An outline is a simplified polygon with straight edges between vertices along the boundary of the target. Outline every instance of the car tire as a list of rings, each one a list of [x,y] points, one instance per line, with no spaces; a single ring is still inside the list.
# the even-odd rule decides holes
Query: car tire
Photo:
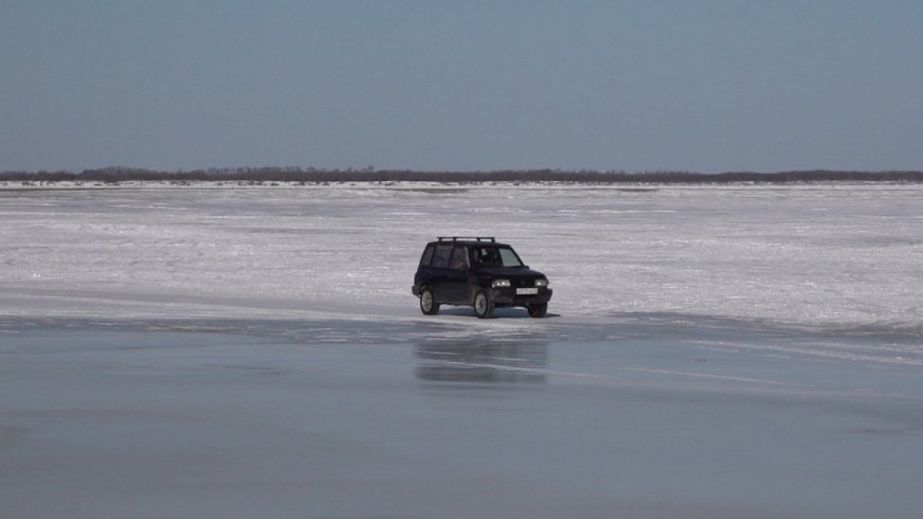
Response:
[[[429,287],[424,287],[420,293],[420,306],[421,312],[425,315],[434,315],[438,313],[440,306],[436,301],[434,294]]]
[[[475,294],[473,304],[475,315],[481,319],[491,318],[494,310],[494,303],[490,298],[486,291],[480,290]]]
[[[527,310],[530,317],[536,318],[540,318],[545,316],[547,311],[547,301],[546,303],[536,304],[531,304],[527,306]]]

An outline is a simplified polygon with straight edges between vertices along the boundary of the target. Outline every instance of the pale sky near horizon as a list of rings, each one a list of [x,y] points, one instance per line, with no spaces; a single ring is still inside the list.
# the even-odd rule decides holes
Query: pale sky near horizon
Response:
[[[0,0],[0,170],[78,170],[116,165],[161,169],[254,166],[476,170],[541,168],[617,170],[762,171],[823,168],[857,170],[923,169],[923,2],[917,1],[448,1],[98,1]]]

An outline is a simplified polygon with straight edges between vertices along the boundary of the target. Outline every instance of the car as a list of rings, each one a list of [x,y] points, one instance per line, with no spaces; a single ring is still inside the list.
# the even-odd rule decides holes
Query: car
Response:
[[[530,316],[537,318],[544,317],[553,292],[545,275],[528,267],[510,245],[497,242],[494,237],[440,237],[426,244],[412,285],[412,293],[419,298],[420,309],[425,316],[438,314],[441,305],[472,306],[478,319],[491,318],[496,307],[525,307]]]

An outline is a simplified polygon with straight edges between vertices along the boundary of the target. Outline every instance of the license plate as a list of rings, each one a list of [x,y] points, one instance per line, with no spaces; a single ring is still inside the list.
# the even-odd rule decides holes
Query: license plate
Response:
[[[517,288],[516,290],[516,294],[519,295],[534,295],[538,294],[538,288]]]

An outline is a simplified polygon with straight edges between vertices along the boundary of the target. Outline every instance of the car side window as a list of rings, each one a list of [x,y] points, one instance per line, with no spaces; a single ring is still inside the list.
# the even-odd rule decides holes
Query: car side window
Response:
[[[474,249],[472,256],[476,265],[486,267],[501,266],[502,262],[498,254],[497,248],[493,247],[480,247]]]
[[[425,249],[420,262],[420,266],[429,266],[433,256],[435,247],[434,245],[430,244]]]
[[[432,267],[439,268],[449,268],[449,261],[452,250],[452,245],[436,245],[431,264]]]
[[[455,270],[468,270],[468,265],[467,252],[464,246],[456,246],[454,249],[451,260],[451,268]]]

